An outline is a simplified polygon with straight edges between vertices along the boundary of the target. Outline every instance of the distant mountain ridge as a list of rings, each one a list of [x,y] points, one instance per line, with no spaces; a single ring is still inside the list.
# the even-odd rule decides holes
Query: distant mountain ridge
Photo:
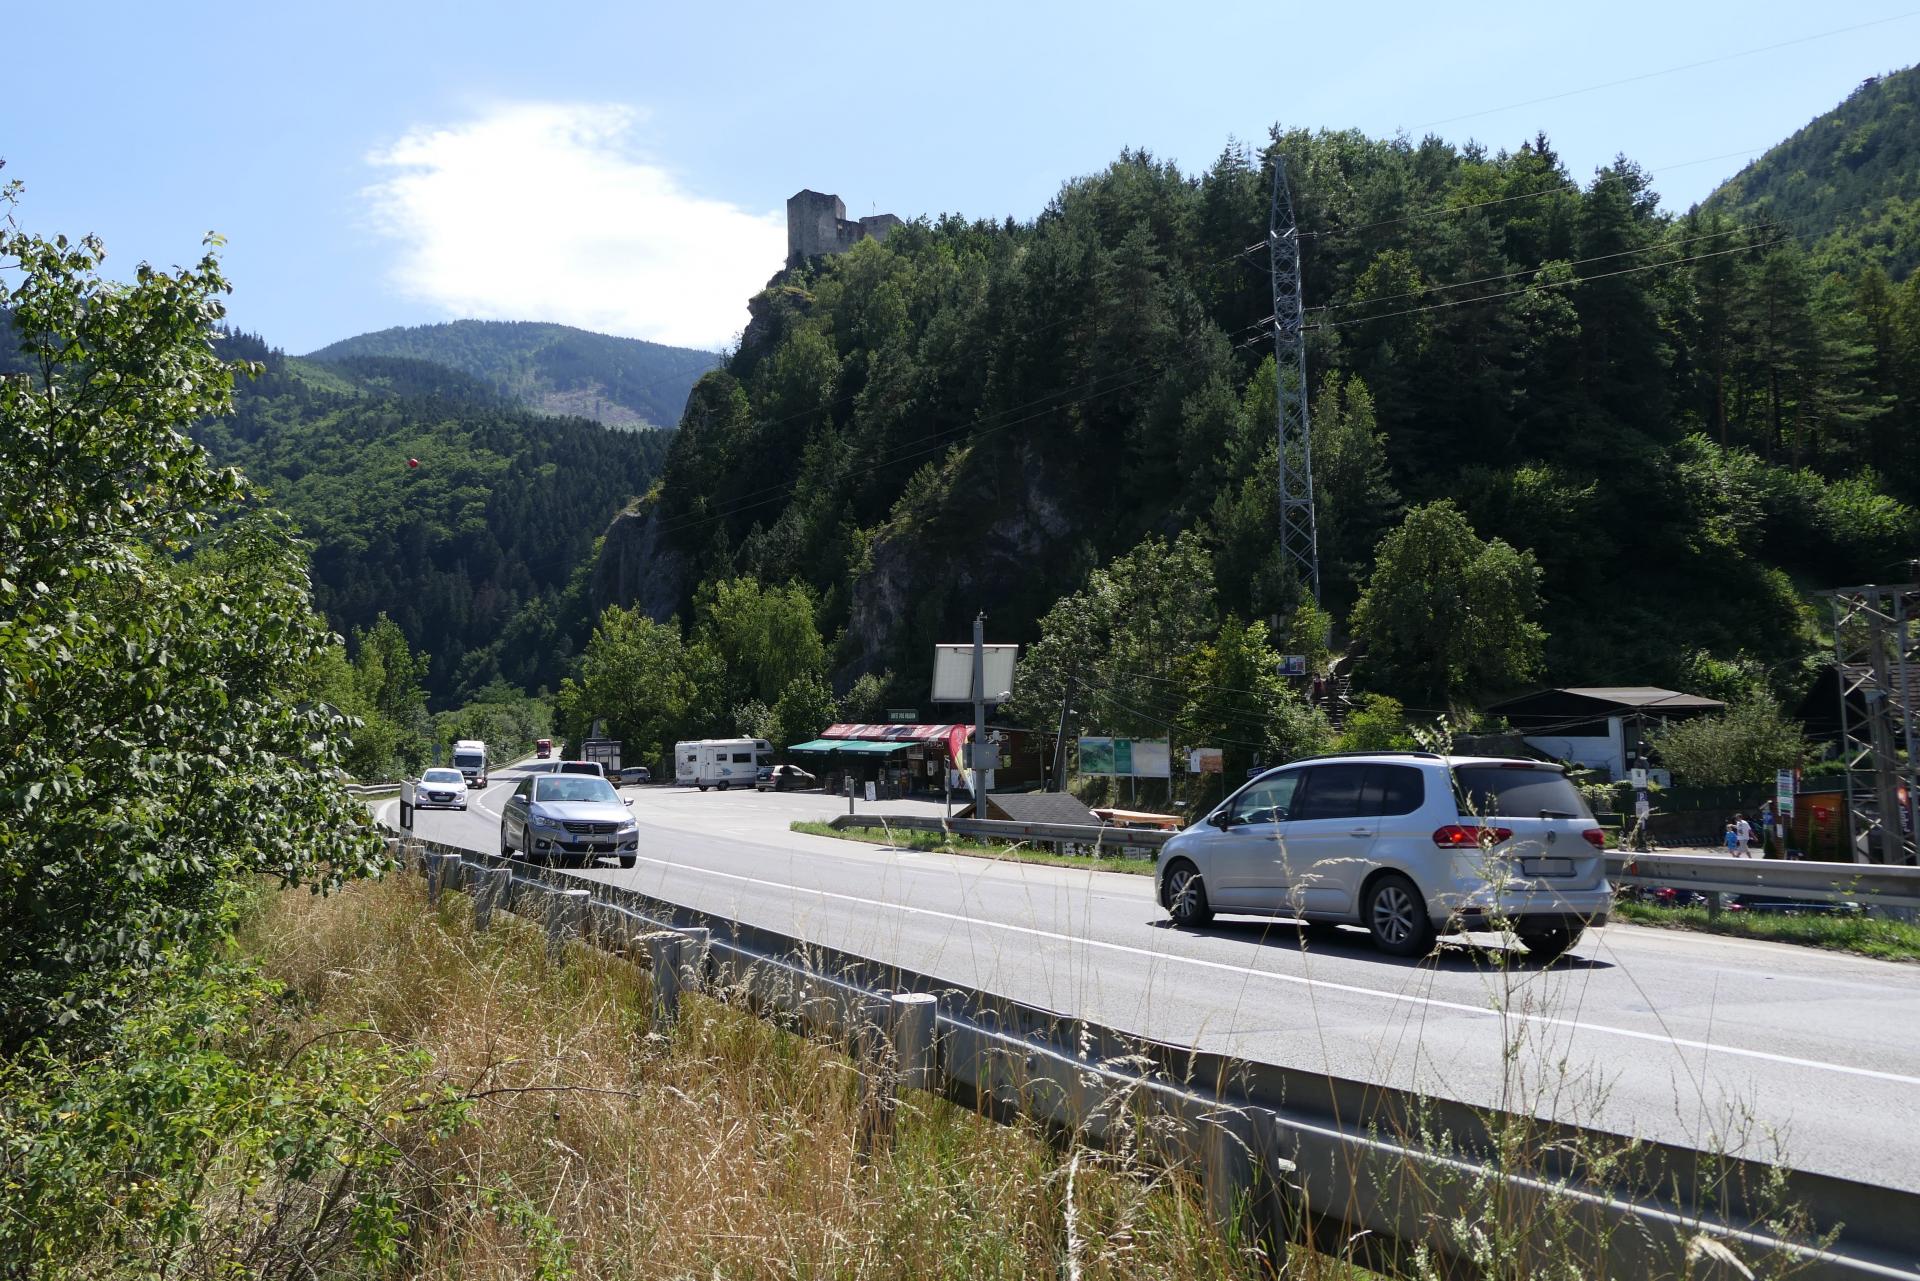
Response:
[[[1912,67],[1866,80],[1835,108],[1820,115],[1726,181],[1703,204],[1751,220],[1766,219],[1814,246],[1816,263],[1833,271],[1875,264],[1897,281],[1920,266],[1920,67]]]
[[[676,426],[693,382],[718,364],[718,354],[602,334],[553,323],[463,320],[441,324],[385,329],[336,342],[309,354],[304,359],[330,365],[367,357],[404,358],[428,362],[472,376],[504,398],[541,413],[594,419],[614,428],[655,428]]]

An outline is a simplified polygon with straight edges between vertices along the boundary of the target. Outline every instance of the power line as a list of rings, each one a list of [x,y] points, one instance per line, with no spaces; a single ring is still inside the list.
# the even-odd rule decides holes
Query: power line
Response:
[[[1308,327],[1314,331],[1344,327],[1384,319],[1416,314],[1515,296],[1538,290],[1573,287],[1604,279],[1691,263],[1735,253],[1750,252],[1782,243],[1786,236],[1773,240],[1653,263],[1546,284],[1533,284],[1517,289],[1338,321],[1327,321]]]
[[[1811,34],[1767,45],[1660,69],[1531,99],[1430,121],[1414,127],[1421,130],[1571,97],[1736,60],[1912,18],[1920,11],[1910,12]]]
[[[1574,260],[1550,259],[1537,265],[1505,273],[1457,282],[1428,285],[1412,290],[1360,300],[1325,304],[1308,310],[1316,312],[1339,310],[1506,280],[1537,273],[1555,265],[1574,267],[1662,250],[1743,232],[1771,231],[1771,226],[1744,224],[1677,240],[1663,240],[1636,248]]]

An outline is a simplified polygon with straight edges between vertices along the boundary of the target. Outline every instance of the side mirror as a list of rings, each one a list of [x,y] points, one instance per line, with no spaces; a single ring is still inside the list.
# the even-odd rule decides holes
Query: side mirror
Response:
[[[1231,812],[1224,808],[1217,811],[1209,817],[1208,821],[1217,828],[1221,830],[1226,830],[1232,826],[1233,820]]]
[[[626,806],[630,808],[634,805],[634,798],[626,798],[625,801]]]

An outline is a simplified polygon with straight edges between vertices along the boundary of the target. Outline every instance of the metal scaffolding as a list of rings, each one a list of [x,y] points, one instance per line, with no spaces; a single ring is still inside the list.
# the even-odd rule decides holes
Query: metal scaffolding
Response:
[[[1280,537],[1285,561],[1318,603],[1320,594],[1309,424],[1299,237],[1287,180],[1285,156],[1276,156],[1270,219],[1269,239],[1275,335]]]
[[[1832,591],[1842,749],[1846,770],[1849,843],[1856,861],[1892,864],[1916,864],[1916,833],[1920,833],[1920,786],[1916,786],[1916,762],[1920,762],[1920,583],[1894,586],[1869,585]]]

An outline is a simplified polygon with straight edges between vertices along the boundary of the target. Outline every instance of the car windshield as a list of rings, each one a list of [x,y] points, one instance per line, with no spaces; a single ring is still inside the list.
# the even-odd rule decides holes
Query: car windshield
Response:
[[[456,753],[453,758],[456,765],[477,767],[481,764],[484,758],[481,754],[473,753]]]
[[[1560,770],[1522,765],[1489,764],[1460,766],[1455,769],[1461,814],[1481,818],[1549,818],[1591,820],[1591,811],[1575,786]]]
[[[579,775],[559,775],[537,781],[534,801],[586,802],[618,802],[618,797],[612,786],[603,778]]]
[[[423,776],[422,781],[433,783],[444,783],[463,782],[463,777],[458,770],[444,768],[428,769]]]

